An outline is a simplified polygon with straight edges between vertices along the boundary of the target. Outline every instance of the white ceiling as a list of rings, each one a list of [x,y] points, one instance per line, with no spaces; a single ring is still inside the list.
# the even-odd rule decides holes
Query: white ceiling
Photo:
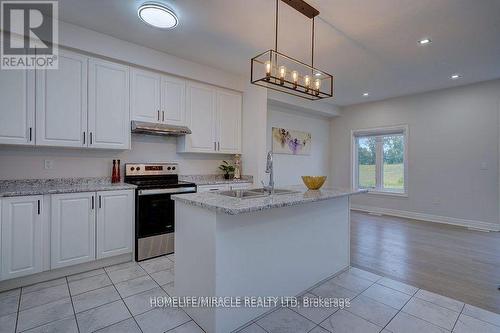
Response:
[[[336,97],[328,101],[338,105],[347,105],[500,78],[500,0],[309,0],[321,13],[316,24],[315,66],[336,76]],[[147,26],[137,18],[136,9],[144,0],[59,0],[59,11],[61,20],[184,58],[240,74],[249,74],[251,57],[274,46],[274,0],[159,0],[174,9],[179,14],[180,24],[175,30],[163,31]],[[280,1],[280,35],[278,49],[296,58],[310,62],[310,21]],[[433,44],[426,46],[417,45],[417,41],[424,37],[431,37]],[[449,80],[449,76],[456,72],[461,73],[463,78],[455,81]],[[370,92],[370,98],[362,97],[362,92]]]

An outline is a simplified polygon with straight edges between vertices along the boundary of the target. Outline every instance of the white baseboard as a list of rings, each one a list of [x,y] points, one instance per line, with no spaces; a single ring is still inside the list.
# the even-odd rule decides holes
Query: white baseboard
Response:
[[[350,209],[374,214],[380,214],[405,218],[420,220],[431,222],[441,223],[460,226],[476,230],[487,231],[500,231],[500,224],[490,223],[481,221],[462,219],[458,218],[441,216],[415,212],[391,209],[352,204]]]

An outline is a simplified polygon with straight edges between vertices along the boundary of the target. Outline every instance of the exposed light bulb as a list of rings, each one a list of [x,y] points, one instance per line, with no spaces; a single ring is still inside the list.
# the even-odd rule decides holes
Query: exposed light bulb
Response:
[[[265,64],[266,76],[266,80],[270,80],[269,79],[271,75],[271,70],[272,66],[271,61],[266,61]]]
[[[304,75],[304,84],[306,88],[306,92],[308,92],[310,87],[310,78],[307,74],[305,77]]]
[[[297,87],[298,81],[298,72],[294,70],[293,72],[292,70],[292,78],[294,85],[294,89],[298,88]]]
[[[283,85],[284,83],[284,82],[286,75],[286,67],[284,66],[280,66],[279,69],[280,84]]]
[[[321,81],[320,79],[316,79],[314,85],[315,83],[315,93],[318,97],[320,89],[321,85]]]

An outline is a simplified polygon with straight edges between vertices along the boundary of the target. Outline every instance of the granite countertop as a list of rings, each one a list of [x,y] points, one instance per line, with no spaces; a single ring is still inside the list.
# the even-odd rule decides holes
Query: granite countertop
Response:
[[[108,177],[99,177],[97,178],[67,178],[45,179],[6,180],[0,180],[0,197],[7,197],[31,195],[55,194],[62,193],[91,192],[101,191],[135,189],[135,185],[124,183],[111,183],[111,179]]]
[[[315,191],[311,191],[301,185],[286,187],[286,189],[297,191],[295,193],[287,194],[274,195],[263,197],[239,199],[222,195],[215,192],[207,192],[177,195],[171,196],[174,200],[188,204],[231,215],[261,211],[268,209],[298,205],[306,203],[328,200],[355,194],[367,192],[366,190],[356,190],[335,188],[333,189],[323,189]]]
[[[221,174],[210,174],[208,175],[179,175],[179,180],[189,182],[195,183],[197,185],[218,185],[227,184],[248,183],[253,183],[253,176],[246,176],[242,175],[240,179],[224,179],[224,176]]]

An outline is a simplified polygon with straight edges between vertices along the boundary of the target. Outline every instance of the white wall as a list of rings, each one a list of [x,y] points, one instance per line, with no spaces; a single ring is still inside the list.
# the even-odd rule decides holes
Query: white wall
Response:
[[[243,92],[243,116],[242,125],[243,174],[253,175],[257,179],[263,172],[262,166],[265,162],[265,121],[267,110],[267,91],[248,84],[249,78],[236,75],[183,59],[64,22],[60,22],[60,44],[74,50],[119,61],[130,65],[143,67]],[[180,173],[185,174],[204,174],[217,173],[219,163],[224,159],[229,159],[233,156],[218,154],[176,154],[176,138],[132,136],[132,151],[95,150],[12,146],[0,146],[0,179],[52,178],[57,177],[84,177],[109,176],[113,159],[121,159],[122,163],[131,162],[162,162],[167,161],[180,163]],[[44,170],[44,160],[54,160],[54,167],[50,170]],[[261,126],[261,140],[254,141],[254,135]],[[252,142],[247,142],[249,137]]]
[[[321,116],[289,110],[270,105],[268,109],[267,132],[267,150],[272,150],[272,127],[280,127],[308,132],[312,134],[311,155],[296,155],[274,154],[274,174],[276,186],[280,186],[302,184],[301,176],[306,175],[324,175],[329,176],[330,164],[330,120]],[[266,177],[266,185],[269,179]]]
[[[500,80],[478,84],[347,107],[342,109],[341,116],[331,120],[332,142],[332,180],[334,185],[343,186],[350,186],[350,156],[350,130],[404,124],[409,124],[408,151],[409,156],[408,167],[408,198],[381,196],[367,194],[353,197],[352,204],[379,208],[406,211],[452,218],[470,220],[470,224],[483,222],[499,224],[499,124],[500,102]]]
[[[265,171],[266,149],[266,134],[267,114],[268,110],[267,103],[267,90],[257,86],[253,85],[248,82],[243,97],[242,133],[242,172],[254,176],[254,183],[259,184],[264,179]]]

